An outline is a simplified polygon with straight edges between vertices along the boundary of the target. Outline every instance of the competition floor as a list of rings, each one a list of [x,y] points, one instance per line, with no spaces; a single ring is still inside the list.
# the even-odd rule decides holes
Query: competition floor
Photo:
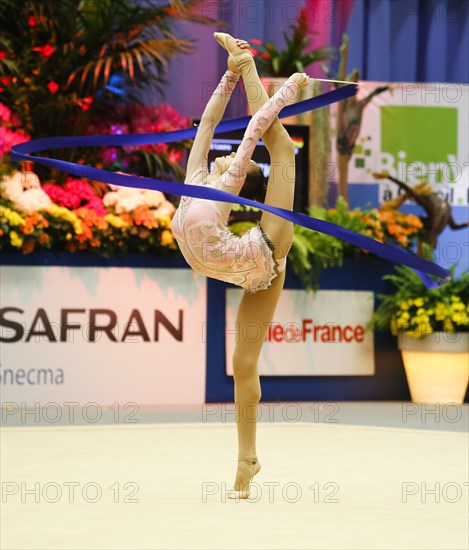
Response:
[[[305,403],[299,404],[266,404],[261,407],[258,431],[258,454],[263,468],[254,481],[249,501],[229,501],[223,492],[233,484],[236,462],[236,429],[229,405],[207,405],[203,407],[141,410],[130,418],[137,423],[126,423],[113,409],[93,424],[91,411],[77,416],[73,422],[50,423],[51,414],[21,420],[20,415],[4,415],[1,436],[1,550],[20,549],[259,549],[468,549],[468,407],[425,409],[409,403]]]

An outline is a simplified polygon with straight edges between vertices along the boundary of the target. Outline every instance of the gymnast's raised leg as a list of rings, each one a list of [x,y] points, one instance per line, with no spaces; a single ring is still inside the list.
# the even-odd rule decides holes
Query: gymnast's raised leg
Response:
[[[245,292],[241,302],[236,321],[237,341],[233,357],[233,365],[238,438],[238,465],[235,482],[235,496],[247,497],[249,493],[249,482],[260,469],[256,446],[256,429],[257,405],[261,397],[261,390],[258,369],[258,360],[268,327],[272,321],[285,279],[285,260],[293,238],[293,228],[292,223],[264,211],[261,220],[261,226],[274,247],[274,253],[279,273],[268,288],[253,294]],[[264,203],[292,210],[294,194],[294,145],[282,124],[276,117],[262,137],[271,157],[271,171]],[[238,70],[242,75],[246,92],[253,117],[268,105],[269,98],[260,81],[252,56],[241,53],[248,47],[245,41],[237,41],[228,35],[223,35],[216,40],[231,53],[228,65],[231,70]],[[298,74],[294,76],[299,88],[307,85],[307,76]],[[251,336],[253,323],[257,325],[255,342]],[[278,102],[278,112],[284,104],[279,97]]]

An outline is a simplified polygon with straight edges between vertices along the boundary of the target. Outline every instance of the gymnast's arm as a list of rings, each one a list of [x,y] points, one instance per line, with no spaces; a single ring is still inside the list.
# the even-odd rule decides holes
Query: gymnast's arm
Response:
[[[240,74],[227,70],[222,77],[217,87],[214,91],[203,112],[194,142],[189,155],[186,171],[186,184],[190,179],[195,171],[202,167],[208,170],[207,163],[208,151],[209,151],[215,128],[221,120],[225,111],[227,104],[236,85],[240,77]]]

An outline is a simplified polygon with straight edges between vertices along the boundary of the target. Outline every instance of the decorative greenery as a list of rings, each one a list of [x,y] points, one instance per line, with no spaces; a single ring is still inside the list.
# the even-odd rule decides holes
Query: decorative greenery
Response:
[[[340,196],[334,209],[327,209],[315,206],[309,208],[309,215],[330,222],[350,230],[370,237],[378,241],[401,246],[406,248],[415,243],[422,228],[422,224],[416,216],[403,214],[397,211],[387,212],[381,212],[376,209],[360,210],[362,209],[349,210],[348,202]],[[293,242],[288,256],[289,262],[293,270],[307,289],[317,289],[319,285],[319,280],[322,270],[329,267],[342,267],[344,255],[353,256],[359,256],[368,252],[334,237],[296,225],[295,224]],[[240,236],[256,224],[251,220],[236,221],[229,226],[231,231]],[[239,206],[236,211],[243,210]]]
[[[390,281],[396,289],[394,294],[379,294],[380,303],[366,329],[390,330],[396,336],[401,330],[411,337],[417,339],[422,339],[428,334],[439,331],[450,332],[469,332],[469,273],[465,273],[456,280],[454,276],[454,266],[452,270],[452,280],[440,288],[428,290],[418,275],[411,269],[404,266],[395,266],[396,273],[382,278]]]
[[[86,134],[91,122],[96,118],[107,123],[108,127],[119,123],[120,108],[142,102],[143,92],[157,94],[164,80],[164,72],[169,62],[178,55],[189,52],[193,45],[192,41],[178,38],[170,28],[176,20],[210,22],[194,13],[194,0],[149,0],[142,2],[127,0],[0,0],[0,88],[3,102],[21,122],[21,131],[32,138]],[[165,152],[158,155],[148,151],[140,154],[139,174],[156,177],[168,173],[176,173],[180,178],[181,172]],[[60,152],[66,160],[98,164],[100,152],[96,149],[87,151],[85,160],[83,150],[69,149]],[[42,180],[46,174],[50,177],[48,169],[37,167]],[[58,182],[64,175],[53,172],[51,177]]]
[[[357,208],[351,211],[347,202],[343,197],[338,197],[335,208],[330,209],[314,206],[309,209],[310,216],[330,222],[350,230],[370,237],[380,242],[396,245],[408,248],[417,243],[419,235],[423,229],[423,224],[417,216],[400,212],[396,210],[389,211],[370,208],[364,210]],[[350,244],[344,242],[344,250],[349,254],[355,254],[365,252]]]
[[[316,62],[328,60],[333,58],[335,54],[335,49],[331,47],[327,46],[305,52],[309,44],[307,11],[304,7],[300,12],[296,25],[290,25],[291,33],[282,31],[287,47],[283,50],[278,50],[272,43],[268,42],[264,43],[257,39],[250,39],[257,48],[251,48],[256,64],[258,71],[261,76],[281,77],[287,77],[296,72],[304,72],[306,67]]]

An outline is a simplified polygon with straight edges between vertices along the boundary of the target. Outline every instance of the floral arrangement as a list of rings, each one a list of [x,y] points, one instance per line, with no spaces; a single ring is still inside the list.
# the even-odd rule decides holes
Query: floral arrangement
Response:
[[[107,258],[135,251],[163,254],[174,252],[178,249],[171,231],[171,218],[176,208],[161,192],[156,191],[132,189],[115,186],[101,198],[96,195],[90,183],[82,180],[69,179],[63,188],[53,184],[47,184],[40,188],[34,188],[37,192],[37,210],[30,210],[31,202],[26,203],[18,191],[17,180],[38,180],[36,174],[28,174],[24,177],[17,173],[3,181],[1,185],[2,197],[0,204],[0,251],[21,251],[24,255],[40,249],[69,252],[90,251]],[[27,195],[32,189],[24,189],[22,195]]]
[[[160,92],[168,62],[179,55],[190,52],[194,42],[178,37],[172,28],[177,21],[211,23],[211,19],[197,15],[194,0],[170,0],[158,2],[130,2],[123,0],[96,0],[84,2],[80,0],[62,0],[56,3],[45,0],[3,0],[0,9],[0,86],[4,101],[23,120],[26,130],[34,137],[81,134],[89,116],[104,108],[113,110],[119,104],[141,102],[135,91]]]
[[[316,62],[332,59],[335,54],[335,49],[331,47],[327,46],[319,48],[306,52],[309,44],[307,8],[303,8],[300,12],[295,25],[290,26],[291,32],[289,36],[286,31],[282,31],[286,44],[286,48],[282,50],[277,49],[273,43],[268,42],[264,43],[258,39],[254,38],[250,41],[256,46],[251,48],[259,74],[262,76],[281,77],[287,77],[296,72],[304,72],[306,67]]]
[[[414,339],[423,339],[426,335],[440,331],[452,333],[469,331],[469,274],[465,273],[456,280],[454,276],[454,268],[452,269],[453,275],[451,281],[439,288],[427,290],[423,282],[417,274],[409,268],[404,266],[395,266],[395,274],[385,276],[384,279],[389,280],[395,288],[394,294],[379,295],[380,303],[368,325],[367,330],[376,328],[380,330],[390,330],[393,335],[397,335],[401,331]]]
[[[12,146],[29,140],[29,135],[23,131],[19,130],[22,124],[19,118],[15,115],[12,112],[6,105],[0,103],[0,162],[9,153]]]
[[[95,133],[152,132],[176,129],[187,125],[187,121],[168,105],[153,107],[142,105],[144,97],[160,97],[168,64],[176,57],[191,51],[195,41],[179,37],[173,28],[177,21],[211,23],[211,19],[198,14],[195,0],[170,0],[158,2],[129,2],[125,0],[63,0],[56,2],[45,0],[1,0],[0,5],[0,88],[2,104],[0,108],[0,156],[3,172],[14,172],[22,169],[10,161],[7,154],[12,145],[29,139],[69,135],[88,135]],[[187,143],[138,147],[123,150],[91,148],[69,148],[58,153],[66,160],[116,170],[121,169],[144,176],[182,178],[182,170],[178,163],[187,147]],[[41,180],[59,184],[65,183],[66,175],[38,165],[36,171]]]
[[[347,201],[343,197],[339,197],[334,208],[330,209],[314,206],[310,208],[309,212],[311,216],[333,223],[370,237],[380,242],[400,246],[407,249],[417,242],[423,228],[423,224],[419,217],[411,214],[405,214],[396,210],[381,210],[374,208],[362,210],[357,208],[350,211]],[[351,245],[345,244],[346,250],[350,252],[357,249]]]
[[[38,175],[29,171],[11,171],[12,165],[1,164],[6,168],[0,176],[0,251],[20,251],[25,254],[41,249],[67,252],[90,251],[105,257],[125,254],[132,251],[141,251],[159,254],[174,252],[178,250],[170,228],[171,218],[176,208],[161,192],[114,186],[97,185],[93,182],[69,177],[62,186],[52,182],[41,184]],[[121,125],[111,127],[111,131],[168,131],[184,127],[188,122],[170,106],[163,104],[157,107],[132,106],[133,112],[140,115],[130,124],[131,112]],[[1,136],[8,136],[1,143],[2,160],[10,154],[11,144],[28,139],[26,134],[16,131],[15,126],[21,124],[9,108],[0,103],[0,114],[5,122]],[[103,160],[101,167],[114,168],[124,165],[131,168],[139,163],[134,158],[138,153],[136,148],[131,148],[123,161],[115,148],[101,153]],[[163,150],[151,150],[156,146],[148,145],[144,152],[158,157],[163,164]],[[174,155],[173,160],[179,160],[183,150],[166,148],[165,152]],[[104,164],[106,155],[112,160]]]
[[[184,179],[184,174],[179,164],[186,150],[190,148],[191,140],[174,143],[165,143],[136,146],[125,146],[121,148],[109,147],[103,148],[96,160],[96,167],[111,170],[126,170],[144,175],[154,176],[160,174],[168,174],[180,179]],[[180,115],[170,104],[164,103],[154,106],[130,103],[118,107],[114,110],[112,118],[99,116],[93,117],[85,130],[87,135],[100,134],[156,133],[173,131],[186,128],[191,124],[189,119]]]

